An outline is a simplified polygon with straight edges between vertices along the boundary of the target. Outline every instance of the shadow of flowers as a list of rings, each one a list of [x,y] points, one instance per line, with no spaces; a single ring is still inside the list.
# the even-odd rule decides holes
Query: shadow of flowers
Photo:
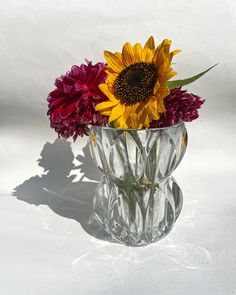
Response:
[[[88,223],[89,217],[92,211],[93,199],[94,191],[101,176],[101,173],[94,164],[90,155],[88,143],[83,149],[83,155],[79,155],[76,159],[81,163],[78,167],[73,164],[74,156],[70,143],[64,140],[57,139],[52,143],[46,143],[41,151],[40,158],[38,161],[38,165],[44,169],[43,175],[37,175],[25,181],[14,189],[13,195],[18,199],[37,206],[40,205],[47,205],[56,213],[64,217],[73,219],[79,222],[86,231],[89,232],[86,228]],[[77,175],[72,173],[78,170],[83,174],[79,181],[74,181]],[[92,181],[84,181],[85,177]]]
[[[71,143],[57,138],[53,143],[46,143],[41,151],[38,165],[44,169],[43,173],[32,177],[25,181],[14,189],[13,195],[18,199],[34,205],[46,205],[58,215],[78,221],[87,233],[99,239],[116,243],[104,230],[104,229],[95,223],[89,223],[89,218],[93,210],[93,199],[94,191],[101,176],[101,172],[98,170],[91,157],[88,144],[82,149],[82,154],[77,156],[75,159],[81,163],[77,166],[74,165],[75,158],[71,147]],[[192,231],[195,220],[194,213],[196,209],[195,201],[187,203],[187,211],[183,214],[179,225],[174,233],[159,244],[151,245],[148,247],[144,247],[138,252],[130,252],[129,248],[111,248],[117,252],[117,254],[109,256],[106,250],[104,254],[100,244],[94,248],[95,254],[92,252],[77,258],[73,264],[83,261],[86,263],[87,259],[97,259],[101,260],[112,261],[111,265],[115,267],[114,271],[120,276],[120,272],[117,272],[117,267],[119,267],[122,261],[134,264],[143,265],[149,269],[157,265],[152,261],[161,257],[170,259],[164,264],[168,267],[159,272],[178,271],[183,268],[192,269],[210,269],[213,263],[211,253],[200,245],[191,244],[184,241],[185,233],[182,240],[178,239],[182,232]],[[74,181],[77,175],[72,173],[79,171],[82,175],[78,181]],[[104,244],[109,247],[115,244]],[[129,253],[133,253],[131,257]],[[84,180],[85,178],[91,181]]]

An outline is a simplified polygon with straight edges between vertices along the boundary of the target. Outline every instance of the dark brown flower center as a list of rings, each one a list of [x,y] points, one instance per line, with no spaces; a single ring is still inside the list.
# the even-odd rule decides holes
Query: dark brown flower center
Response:
[[[118,76],[115,81],[114,85],[115,95],[120,99],[122,103],[124,103],[128,105],[133,104],[139,101],[144,101],[152,94],[156,81],[157,76],[156,75],[156,71],[154,65],[150,63],[140,62],[131,65],[124,69]]]

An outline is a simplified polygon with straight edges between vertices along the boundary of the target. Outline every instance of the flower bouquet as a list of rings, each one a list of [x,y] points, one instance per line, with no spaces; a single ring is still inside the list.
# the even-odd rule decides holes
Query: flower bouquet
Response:
[[[177,74],[172,68],[172,59],[180,50],[170,51],[171,41],[166,39],[156,47],[154,41],[154,37],[150,37],[144,46],[138,43],[133,46],[128,42],[124,44],[122,52],[104,52],[106,63],[100,62],[94,65],[89,61],[79,66],[74,65],[66,74],[56,79],[55,84],[56,88],[48,94],[48,113],[51,124],[60,137],[65,138],[73,137],[74,141],[79,136],[88,135],[93,159],[98,167],[104,174],[99,183],[94,195],[94,203],[90,223],[95,223],[101,226],[113,240],[132,246],[139,246],[148,244],[159,240],[169,233],[180,213],[183,201],[182,193],[177,183],[171,175],[180,162],[185,152],[187,144],[187,133],[184,122],[189,122],[199,117],[198,110],[204,102],[200,97],[181,88],[193,82],[209,71],[212,67],[197,75],[183,80],[170,80]]]

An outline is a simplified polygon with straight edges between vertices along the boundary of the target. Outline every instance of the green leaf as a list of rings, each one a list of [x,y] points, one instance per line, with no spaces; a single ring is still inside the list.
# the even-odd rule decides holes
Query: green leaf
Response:
[[[206,70],[192,77],[185,79],[181,80],[177,80],[171,81],[166,82],[166,85],[170,88],[168,89],[172,89],[178,87],[179,87],[190,84],[191,83],[192,83],[198,79],[209,71],[217,65],[219,64],[217,63]]]

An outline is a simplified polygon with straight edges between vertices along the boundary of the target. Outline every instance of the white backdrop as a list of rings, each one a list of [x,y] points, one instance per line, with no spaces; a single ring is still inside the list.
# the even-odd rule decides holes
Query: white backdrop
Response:
[[[236,66],[236,2],[232,0],[145,0],[109,0],[72,0],[68,1],[58,0],[0,0],[0,208],[0,277],[0,294],[51,294],[104,294],[141,294],[145,292],[149,294],[236,294],[236,255],[235,250],[236,200],[236,158],[235,154],[236,100],[235,88]],[[36,162],[46,142],[53,143],[57,135],[48,126],[46,96],[52,90],[55,78],[66,72],[74,64],[82,64],[85,57],[94,62],[103,61],[103,50],[118,51],[126,41],[144,43],[151,34],[160,43],[164,38],[173,39],[173,49],[181,49],[182,53],[176,56],[174,66],[181,79],[197,73],[218,62],[218,66],[198,81],[186,88],[207,100],[200,111],[200,119],[187,125],[189,133],[189,145],[185,158],[175,174],[184,194],[185,204],[175,229],[167,238],[155,245],[140,249],[132,249],[103,242],[89,236],[82,228],[79,220],[65,214],[61,205],[56,209],[45,201],[38,207],[29,204],[31,200],[18,201],[20,197],[11,195],[15,187],[36,176],[41,177],[43,170]],[[75,156],[82,151],[86,139],[80,139],[71,146]],[[30,194],[34,195],[34,188],[29,188]],[[76,171],[77,176],[74,181],[78,181],[80,173]],[[78,160],[74,159],[74,164],[78,165]]]

